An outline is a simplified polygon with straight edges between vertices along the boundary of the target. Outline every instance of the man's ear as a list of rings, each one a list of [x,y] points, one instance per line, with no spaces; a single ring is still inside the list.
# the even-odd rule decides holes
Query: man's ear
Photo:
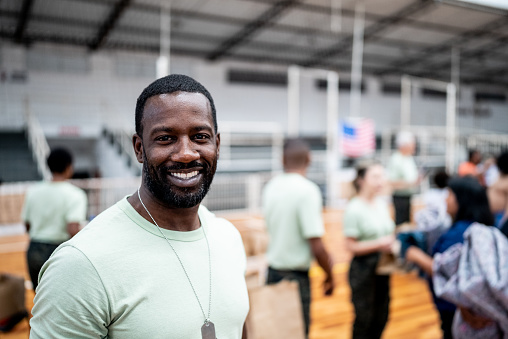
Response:
[[[220,151],[220,133],[218,133],[216,137],[216,141],[217,153],[217,159],[219,159]]]
[[[311,155],[309,151],[306,156],[306,158],[305,167],[306,167],[310,166],[311,160]]]
[[[136,157],[139,163],[143,163],[143,151],[144,151],[141,137],[136,133],[135,133],[132,138],[133,146]]]

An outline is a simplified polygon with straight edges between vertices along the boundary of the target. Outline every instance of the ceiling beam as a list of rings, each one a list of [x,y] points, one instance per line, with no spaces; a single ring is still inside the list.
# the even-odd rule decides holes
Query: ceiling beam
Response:
[[[75,38],[50,35],[42,35],[32,33],[23,37],[23,43],[29,44],[35,41],[43,41],[66,45],[71,45],[84,47],[88,47],[88,42],[84,39]],[[225,56],[226,59],[231,60],[255,62],[266,62],[284,65],[297,63],[297,61],[279,57],[248,55],[250,54],[233,54]],[[159,44],[129,43],[111,43],[103,48],[130,51],[149,51],[155,53],[159,51]],[[479,83],[503,86],[504,88],[508,88],[508,82],[501,79],[484,77],[468,76],[463,79],[463,83]],[[205,50],[199,50],[187,48],[181,48],[172,46],[171,54],[201,58],[203,58],[209,53]],[[332,70],[346,72],[350,69],[350,65],[349,61],[341,63],[324,62],[323,67]],[[0,30],[0,38],[12,38],[12,31],[4,30]],[[370,67],[365,65],[364,70],[366,74],[376,74],[377,67]],[[427,72],[413,72],[412,76],[429,77],[432,75]],[[445,80],[443,76],[437,75],[433,75],[434,79]]]
[[[208,60],[216,60],[229,53],[234,48],[244,43],[262,29],[269,25],[273,21],[293,6],[297,2],[294,0],[286,0],[282,1],[279,1],[275,3],[267,10],[252,21],[247,24],[239,31],[223,42],[212,52],[207,57]]]
[[[404,20],[405,17],[414,14],[430,7],[434,2],[430,0],[419,0],[412,3],[391,15],[380,19],[365,29],[364,34],[364,41],[366,42],[373,39],[378,34],[392,26],[399,23]],[[353,36],[351,35],[342,40],[330,47],[316,52],[307,60],[303,62],[303,66],[312,67],[322,64],[323,60],[349,52],[352,46],[353,40]]]
[[[172,9],[171,13],[176,17],[182,17],[208,21],[216,23],[224,23],[236,25],[245,25],[250,22],[244,19],[217,14],[198,12],[186,10]],[[434,23],[422,21],[412,18],[406,17],[401,19],[399,25],[426,30],[430,30],[442,33],[457,35],[465,32],[465,29],[440,23]],[[274,30],[302,34],[313,34],[332,37],[335,39],[338,37],[346,37],[348,34],[339,34],[326,30],[300,26],[276,23],[272,22],[269,28]],[[330,7],[300,2],[296,2],[294,7],[306,11],[324,14],[330,14]],[[130,5],[130,9],[141,11],[148,13],[159,13],[160,6],[149,3],[141,3],[135,2]],[[114,4],[114,0],[68,0],[68,1],[92,3],[103,5],[108,4]],[[365,20],[378,21],[386,16],[365,12]],[[351,10],[343,8],[341,14],[345,17],[354,17],[354,10]],[[274,0],[241,0],[245,1],[257,3],[273,4]],[[490,37],[507,37],[508,35],[498,32],[489,31]],[[439,6],[449,6],[444,3]]]
[[[71,19],[49,15],[38,14],[31,16],[31,21],[56,24],[64,26],[87,28],[93,27],[98,24],[94,21],[83,19]],[[176,17],[193,18],[213,22],[219,22],[226,23],[237,26],[242,24],[246,24],[246,20],[201,13],[192,12],[177,10],[171,10]],[[433,44],[382,37],[376,37],[375,41],[381,45],[408,50],[414,50],[419,51],[433,46]],[[338,37],[329,31],[313,29],[309,30],[290,25],[275,24],[270,28],[278,31],[302,34],[310,32],[321,38],[325,38],[333,36]],[[115,31],[126,33],[138,36],[157,36],[161,33],[159,29],[148,28],[124,24],[115,26]],[[508,59],[508,54],[500,53],[492,50],[488,51],[489,57],[494,57],[495,60],[504,61]],[[0,10],[0,17],[17,18],[19,14],[15,11],[4,10]],[[214,41],[214,43],[220,43],[218,36],[209,36],[207,41]],[[498,35],[497,39],[508,39],[508,35]],[[174,30],[171,34],[179,34],[178,30]],[[130,8],[134,9],[136,5],[132,4]],[[496,36],[493,31],[491,36]],[[265,42],[259,42],[259,44],[265,44]],[[282,46],[284,44],[276,44]],[[230,18],[230,21],[225,20]]]
[[[482,27],[466,31],[458,36],[439,44],[421,50],[418,56],[407,58],[400,58],[396,60],[384,71],[379,73],[378,75],[389,73],[405,67],[411,67],[419,63],[425,62],[428,57],[432,55],[438,54],[451,53],[451,47],[459,47],[467,43],[473,39],[476,39],[486,37],[491,37],[491,32],[508,24],[508,14],[500,18],[483,25]]]
[[[97,21],[82,19],[70,19],[49,15],[37,14],[39,15],[32,15],[30,20],[34,22],[48,23],[79,28],[89,28],[97,25]],[[411,42],[403,40],[388,38],[376,38],[375,43],[382,45],[405,50],[420,50],[432,47],[429,43]],[[289,52],[296,52],[303,56],[309,49],[301,45],[300,47],[289,44],[265,42],[252,42],[248,45],[254,49],[260,49],[270,51],[283,49]],[[131,34],[140,37],[149,37],[158,36],[160,30],[124,24],[115,26],[115,31]],[[179,32],[175,29],[172,33],[175,39],[179,38],[218,44],[221,42],[220,37],[204,34],[192,34]],[[172,13],[180,17],[193,17],[198,14],[200,20],[206,20],[214,22],[219,19],[212,15],[201,13],[191,13],[184,11],[176,10]],[[491,49],[482,49],[478,51],[473,50],[473,52],[478,53],[482,51],[488,52],[489,60],[495,60],[501,62],[508,60],[508,54],[497,52]],[[20,12],[8,10],[0,10],[0,17],[16,19]],[[287,26],[279,27],[281,24],[276,24],[278,30],[290,32],[294,30],[292,26]],[[44,34],[32,34],[32,38],[47,41],[44,37]],[[508,39],[507,35],[501,35],[495,40],[499,43]],[[239,23],[235,18],[230,24],[237,26],[245,21],[241,19]],[[399,68],[397,73],[394,69],[392,73],[400,74],[408,72]],[[316,32],[322,37],[327,37],[326,32]],[[366,58],[375,56],[371,53],[365,53]],[[384,67],[384,69],[377,69],[376,71],[381,73],[389,67]],[[389,64],[390,61],[387,56],[384,61]],[[67,42],[69,39],[62,38]],[[466,51],[467,55],[469,55],[469,51]],[[131,8],[135,8],[133,4]]]
[[[20,12],[18,21],[14,35],[14,40],[18,43],[22,41],[31,13],[34,1],[35,0],[24,0],[21,8],[21,12]]]
[[[461,33],[463,30],[462,28],[441,23],[426,22],[407,17],[401,19],[400,24],[406,26],[419,29],[431,30],[442,33],[457,34]],[[317,4],[300,2],[295,6],[303,11],[308,12],[330,15],[331,11],[330,6],[325,6]],[[384,18],[385,16],[378,14],[367,12],[365,12],[365,20],[370,21],[378,21]],[[342,8],[340,13],[342,17],[350,18],[354,19],[355,15],[355,9]],[[242,1],[269,3],[274,0],[244,0]]]
[[[400,25],[406,26],[419,29],[430,30],[442,33],[453,34],[459,34],[465,31],[462,28],[441,23],[436,23],[423,21],[407,17],[400,20]],[[218,22],[229,22],[233,21],[246,23],[246,20],[227,16],[181,10],[175,10],[173,9],[171,13],[179,15],[194,15],[197,17],[205,19],[212,19]],[[325,14],[330,14],[330,7],[317,4],[313,4],[304,2],[296,2],[294,7],[304,11],[309,12]],[[149,3],[140,3],[136,2],[131,5],[132,9],[138,10],[151,13],[159,13],[160,6]],[[113,4],[115,0],[67,0],[70,1],[83,2],[90,3],[90,2],[102,5],[107,4]],[[365,19],[371,21],[377,21],[383,19],[385,16],[378,14],[366,12]],[[354,18],[355,13],[352,9],[342,8],[341,15],[344,17]],[[241,0],[247,2],[268,4],[272,5],[275,0]],[[321,33],[337,34],[329,31],[320,30]],[[490,32],[493,36],[502,35],[502,33]],[[275,24],[271,27],[283,27],[286,25]],[[452,6],[443,3],[439,6]],[[319,31],[311,28],[310,31]],[[296,26],[289,26],[290,27],[298,28]]]
[[[98,31],[96,36],[89,46],[90,50],[94,51],[100,48],[106,40],[109,34],[114,28],[121,16],[129,5],[132,0],[119,0],[113,7],[107,18],[101,26]]]
[[[465,50],[460,52],[460,57],[461,63],[468,60],[473,60],[483,58],[488,55],[495,53],[497,49],[503,48],[507,46],[508,41],[508,37],[500,37],[488,43],[477,47],[477,48]],[[436,63],[426,63],[429,69],[436,71],[447,70],[451,68],[451,57],[450,59],[442,62]],[[506,65],[503,68],[485,71],[481,69],[481,76],[485,76],[490,75],[494,76],[502,72],[504,75],[507,71]],[[507,57],[504,61],[508,60]]]

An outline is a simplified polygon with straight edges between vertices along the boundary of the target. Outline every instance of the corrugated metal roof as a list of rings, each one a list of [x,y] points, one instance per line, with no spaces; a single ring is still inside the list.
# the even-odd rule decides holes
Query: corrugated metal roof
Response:
[[[331,0],[278,1],[274,0],[172,0],[171,5],[172,52],[216,60],[221,58],[284,64],[299,64],[314,67],[331,68],[344,72],[350,71],[352,42],[356,1],[342,0],[340,8],[332,13]],[[468,68],[461,73],[462,81],[495,83],[508,88],[508,12],[473,9],[430,0],[365,0],[364,72],[384,76],[396,76],[404,73],[439,79],[449,79],[451,47],[461,48],[461,63]],[[84,46],[93,50],[101,48],[158,52],[160,40],[160,0],[1,0],[0,5],[0,38],[20,43],[31,43],[40,41]],[[337,30],[331,30],[332,19],[341,22]]]

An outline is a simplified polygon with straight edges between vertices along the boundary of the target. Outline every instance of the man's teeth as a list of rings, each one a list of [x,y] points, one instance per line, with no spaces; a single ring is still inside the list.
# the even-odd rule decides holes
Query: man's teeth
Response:
[[[183,179],[187,179],[191,178],[195,176],[200,172],[197,171],[192,171],[194,172],[184,173],[177,173],[179,172],[172,173],[170,174],[178,178]]]

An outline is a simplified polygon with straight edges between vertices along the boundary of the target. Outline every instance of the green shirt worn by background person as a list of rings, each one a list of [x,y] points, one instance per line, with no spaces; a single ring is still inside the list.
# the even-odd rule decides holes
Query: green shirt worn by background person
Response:
[[[408,183],[415,183],[418,179],[418,170],[415,162],[413,156],[406,156],[397,151],[391,157],[389,161],[388,168],[388,177],[390,181],[402,181]],[[414,189],[409,188],[409,189],[394,190],[394,194],[403,195],[410,195],[414,193]]]
[[[381,237],[393,234],[396,225],[390,216],[387,205],[379,198],[370,203],[359,197],[354,197],[348,204],[345,212],[343,225],[344,231],[344,236],[354,238],[358,241],[362,241],[375,240]]]
[[[22,213],[22,219],[30,224],[29,237],[34,241],[57,244],[68,240],[70,236],[67,230],[67,224],[74,222],[81,222],[86,220],[87,204],[87,198],[85,192],[77,187],[67,182],[47,182],[46,181],[37,184],[30,188],[26,195]]]
[[[263,193],[263,211],[270,238],[267,254],[268,263],[272,268],[282,270],[308,270],[313,257],[308,239],[320,237],[324,234],[322,215],[322,197],[318,186],[301,175],[294,173],[284,173],[272,179],[266,186]]]
[[[41,271],[31,322],[31,338],[120,338],[124,339],[153,338],[201,338],[201,329],[205,320],[195,295],[174,252],[156,227],[141,216],[125,198],[98,216],[71,240],[61,245],[46,263]],[[178,254],[189,276],[205,313],[209,310],[209,276],[208,251],[203,229],[206,233],[210,247],[211,269],[211,308],[210,319],[215,325],[217,337],[227,339],[241,339],[243,325],[249,309],[247,291],[245,281],[246,259],[240,234],[233,225],[224,219],[218,218],[201,205],[198,213],[202,228],[187,232],[162,230]]]

